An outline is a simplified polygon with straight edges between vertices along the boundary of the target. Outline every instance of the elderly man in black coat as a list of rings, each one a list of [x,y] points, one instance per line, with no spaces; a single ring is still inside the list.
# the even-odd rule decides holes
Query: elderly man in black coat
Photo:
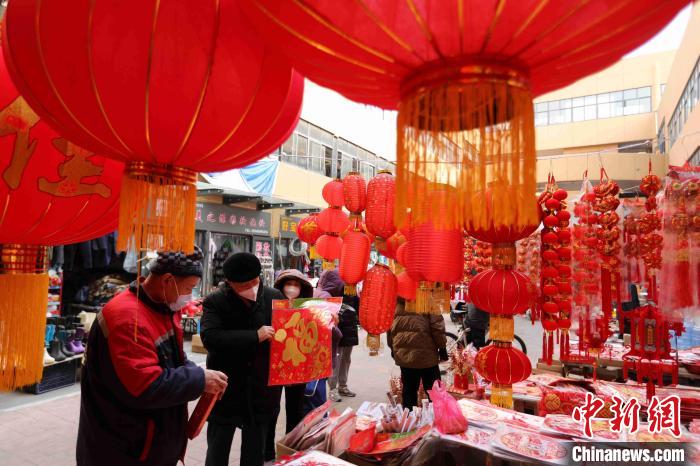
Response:
[[[242,429],[241,465],[258,466],[264,463],[265,443],[269,422],[279,411],[281,387],[268,387],[270,340],[274,335],[274,330],[271,326],[272,300],[285,298],[278,290],[264,286],[260,279],[261,265],[257,257],[249,253],[238,253],[229,257],[223,265],[225,282],[204,300],[201,324],[201,338],[208,352],[207,367],[222,371],[228,376],[229,385],[222,399],[216,404],[208,421],[206,466],[228,465],[233,436],[236,428]]]

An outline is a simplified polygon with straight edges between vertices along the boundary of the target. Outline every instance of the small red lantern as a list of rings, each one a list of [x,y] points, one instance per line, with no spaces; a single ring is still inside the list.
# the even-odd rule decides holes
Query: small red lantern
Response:
[[[340,276],[345,283],[345,294],[351,296],[356,296],[356,284],[360,282],[364,279],[367,269],[367,265],[369,261],[371,245],[369,239],[366,234],[359,230],[354,230],[346,233],[343,239],[340,261],[339,272]]]
[[[358,172],[350,172],[343,180],[344,203],[347,210],[354,215],[359,215],[366,209],[367,193],[367,188],[365,180]]]
[[[316,249],[318,253],[324,260],[324,269],[330,269],[334,268],[334,261],[340,259],[342,250],[343,241],[339,236],[324,234],[318,240],[316,244]]]
[[[377,264],[368,271],[365,278],[360,303],[360,325],[368,332],[367,343],[370,350],[370,355],[377,355],[380,344],[380,335],[388,331],[392,324],[396,306],[398,285],[396,277],[389,268],[381,264]]]
[[[344,195],[344,185],[342,181],[338,179],[335,179],[325,184],[322,190],[322,196],[329,206],[335,208],[342,208],[345,202]]]
[[[488,311],[493,314],[504,314],[511,315],[523,313],[532,305],[534,297],[530,281],[526,275],[511,269],[491,269],[480,273],[472,279],[470,287],[470,296],[475,306]]]
[[[407,242],[407,238],[400,231],[396,231],[393,235],[386,240],[383,249],[379,251],[382,255],[391,259],[397,260],[397,256],[398,250],[400,246]]]
[[[346,230],[350,225],[348,215],[339,208],[335,208],[329,207],[318,214],[318,222],[321,229],[326,233],[340,234]]]
[[[300,221],[297,225],[297,235],[300,240],[306,243],[310,246],[309,256],[311,260],[320,258],[317,253],[315,245],[318,239],[326,232],[320,227],[318,219],[318,214],[311,214]]]
[[[497,406],[512,409],[512,385],[528,378],[531,373],[531,363],[528,357],[521,351],[512,347],[510,342],[497,342],[483,348],[477,353],[475,360],[475,368],[483,377],[492,382],[490,402]]]
[[[384,249],[380,245],[383,241],[392,236],[396,230],[394,223],[395,178],[389,171],[381,171],[368,183],[367,190],[367,205],[365,217],[365,221],[369,232],[373,235],[377,237],[378,249]]]

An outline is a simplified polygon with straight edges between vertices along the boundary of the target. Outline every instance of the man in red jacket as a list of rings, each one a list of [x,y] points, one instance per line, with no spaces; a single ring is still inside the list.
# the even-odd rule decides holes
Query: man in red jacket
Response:
[[[203,369],[188,361],[184,352],[180,310],[190,301],[193,288],[198,284],[202,274],[201,253],[198,249],[191,255],[175,252],[159,253],[157,260],[151,265],[149,277],[112,299],[98,315],[89,335],[86,362],[83,368],[81,382],[81,409],[76,453],[78,466],[128,466],[132,465],[173,466],[184,457],[186,445],[187,402],[197,399],[204,391],[221,395],[227,387],[227,376],[221,372]]]

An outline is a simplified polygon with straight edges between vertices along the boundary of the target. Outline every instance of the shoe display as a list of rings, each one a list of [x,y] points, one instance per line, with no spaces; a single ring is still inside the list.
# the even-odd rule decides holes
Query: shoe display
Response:
[[[341,396],[350,397],[356,397],[356,393],[355,393],[348,389],[348,387],[340,387],[338,391],[338,392]]]
[[[56,363],[56,360],[49,354],[47,349],[45,348],[44,352],[43,361],[43,365],[46,366],[51,365]]]
[[[329,393],[329,394],[328,398],[333,401],[335,402],[339,402],[342,401],[342,398],[341,398],[337,389],[332,389]]]
[[[66,345],[68,350],[75,354],[83,354],[84,350],[81,345],[79,346],[75,338],[76,332],[75,330],[68,330],[67,344]]]
[[[57,339],[50,342],[49,354],[55,361],[53,362],[58,362],[62,361],[66,359],[66,355],[61,351],[61,342]]]
[[[84,336],[85,338],[85,333],[84,328],[80,327],[76,327],[75,332],[73,343],[77,353],[85,353],[85,348],[83,344]]]
[[[68,343],[68,334],[66,330],[65,330],[63,326],[59,326],[58,334],[58,338],[60,345],[60,350],[67,358],[75,356],[75,353],[70,350],[67,345]]]

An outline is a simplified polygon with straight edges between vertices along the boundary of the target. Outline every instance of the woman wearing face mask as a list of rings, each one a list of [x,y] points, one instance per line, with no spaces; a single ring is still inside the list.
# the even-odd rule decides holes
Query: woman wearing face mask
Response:
[[[286,298],[291,300],[299,298],[313,298],[313,289],[307,277],[301,272],[295,269],[288,269],[281,272],[275,282],[275,288],[281,292]],[[304,391],[306,384],[301,384],[289,385],[284,387],[286,421],[286,428],[285,432],[288,433],[303,419],[303,411]],[[277,416],[272,421],[268,431],[268,440],[266,444],[267,451],[266,460],[274,459],[274,439]]]
[[[257,257],[249,253],[237,253],[228,258],[222,267],[226,281],[204,300],[201,324],[201,335],[204,346],[208,350],[207,367],[216,368],[228,375],[229,385],[221,401],[216,404],[208,420],[207,440],[208,446],[206,466],[228,465],[230,451],[235,430],[243,430],[240,463],[247,466],[261,466],[269,449],[266,445],[270,423],[278,414],[282,387],[268,387],[270,346],[269,341],[274,335],[274,330],[271,326],[272,310],[272,301],[285,298],[277,289],[265,287],[260,278],[261,264]]]

